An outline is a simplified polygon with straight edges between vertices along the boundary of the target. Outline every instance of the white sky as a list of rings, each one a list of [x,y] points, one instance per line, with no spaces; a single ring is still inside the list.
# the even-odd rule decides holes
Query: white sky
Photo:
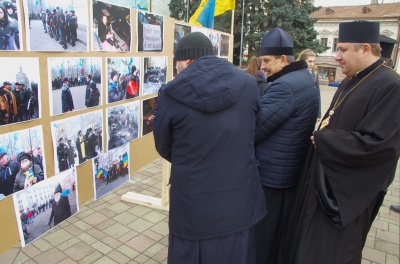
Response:
[[[345,0],[315,0],[314,3],[315,6],[337,6],[362,5],[366,5],[371,4],[371,0],[351,0],[353,1]],[[383,3],[390,3],[399,2],[400,0],[377,0],[380,5],[382,2],[383,1]]]

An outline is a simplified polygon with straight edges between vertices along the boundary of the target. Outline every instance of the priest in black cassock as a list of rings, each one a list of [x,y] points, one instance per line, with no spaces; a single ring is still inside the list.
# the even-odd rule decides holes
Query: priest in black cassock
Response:
[[[362,251],[367,235],[383,201],[388,187],[393,180],[400,151],[400,78],[398,74],[385,65],[380,55],[379,36],[379,22],[354,21],[339,24],[338,52],[336,58],[346,76],[338,89],[328,110],[319,128],[311,138],[314,146],[310,150],[296,190],[295,202],[280,250],[280,264],[321,264],[361,263]]]

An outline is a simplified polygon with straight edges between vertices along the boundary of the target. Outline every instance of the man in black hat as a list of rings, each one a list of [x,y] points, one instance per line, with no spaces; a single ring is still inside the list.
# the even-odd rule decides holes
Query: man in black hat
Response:
[[[69,85],[70,81],[69,77],[64,77],[63,81],[61,97],[62,103],[62,113],[69,112],[74,110],[74,104],[72,94],[69,88]]]
[[[384,35],[380,35],[380,41],[381,53],[381,57],[383,58],[386,65],[392,68],[394,68],[392,57],[392,53],[394,48],[394,46],[397,42],[397,41]]]
[[[346,77],[341,83],[319,128],[311,138],[313,145],[310,151],[297,187],[295,202],[285,235],[280,263],[322,263],[326,264],[349,263],[361,263],[363,248],[372,223],[377,214],[385,196],[387,188],[393,180],[400,152],[400,76],[384,63],[380,56],[379,33],[379,22],[354,21],[339,24],[338,51],[336,57]]]
[[[71,216],[71,209],[68,196],[62,196],[62,189],[60,184],[58,184],[54,192],[54,197],[52,203],[51,213],[48,224],[50,226],[54,219],[54,226],[56,226],[57,225]]]
[[[68,24],[70,36],[71,44],[74,48],[77,37],[77,30],[78,26],[77,17],[74,10],[71,10],[69,16],[70,16]]]
[[[9,118],[8,123],[13,123],[15,122],[17,118],[18,110],[17,101],[14,94],[11,89],[11,83],[7,81],[6,81],[4,82],[3,83],[4,87],[3,85],[2,89],[4,92],[8,102],[9,112]]]
[[[256,79],[225,60],[214,56],[212,42],[201,32],[195,32],[185,36],[179,40],[174,54],[178,75],[159,91],[156,109],[156,114],[153,125],[156,149],[162,157],[172,162],[169,223],[169,240],[168,263],[223,263],[227,264],[254,263],[255,259],[254,234],[254,225],[266,215],[266,207],[257,170],[254,147],[254,138],[256,122],[260,109],[259,92]]]
[[[5,196],[9,195],[13,193],[14,184],[16,176],[20,169],[20,164],[10,159],[5,151],[0,151],[0,194],[2,194]]]
[[[269,214],[256,227],[256,235],[257,263],[277,263],[278,250],[281,236],[286,224],[290,210],[292,206],[294,192],[308,148],[311,143],[309,139],[314,129],[319,107],[319,96],[312,77],[308,70],[308,64],[304,61],[295,61],[293,54],[293,41],[291,36],[281,28],[277,27],[265,34],[261,40],[260,53],[262,60],[262,67],[266,69],[268,76],[267,81],[270,85],[261,96],[262,109],[259,123],[256,129],[256,155],[259,163],[258,167]]]
[[[59,168],[59,172],[61,172],[68,169],[69,168],[68,161],[68,147],[65,145],[64,140],[62,137],[58,140],[57,152],[58,164]]]
[[[14,192],[15,192],[28,188],[33,185],[43,180],[44,180],[44,174],[39,165],[33,163],[32,160],[32,155],[26,152],[22,152],[17,155],[17,160],[20,164],[20,170],[17,174],[15,179],[14,188]]]

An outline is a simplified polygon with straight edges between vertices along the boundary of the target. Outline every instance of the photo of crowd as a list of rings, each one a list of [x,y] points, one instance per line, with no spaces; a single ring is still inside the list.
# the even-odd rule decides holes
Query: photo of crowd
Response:
[[[144,57],[144,65],[143,88],[142,95],[146,95],[158,93],[158,90],[166,83],[167,69],[167,64],[168,56],[161,56],[157,57]]]
[[[11,3],[11,0],[9,1],[4,1],[0,2],[0,50],[4,51],[7,50],[21,50],[22,46],[22,41],[21,22],[19,18],[20,9],[18,0],[16,3]]]
[[[7,66],[2,68],[0,75],[0,125],[6,125],[35,119],[40,117],[40,83],[36,81],[40,79],[38,58],[0,58],[0,64]]]
[[[108,98],[107,102],[111,103],[127,99],[135,98],[140,95],[140,90],[141,58],[135,57],[121,57],[117,58],[107,58],[107,69],[109,80],[107,88]]]
[[[58,224],[67,219],[78,211],[76,176],[75,169],[70,169],[37,184],[28,189],[22,190],[13,194],[14,205],[20,236],[21,246],[28,244]]]
[[[129,148],[128,143],[122,146],[109,151],[93,159],[93,171],[94,179],[95,199],[98,199],[104,195],[110,192],[124,183],[129,179]]]
[[[157,100],[157,96],[146,100],[143,100],[142,109],[143,116],[142,118],[143,122],[142,127],[142,136],[143,136],[153,131],[153,122],[155,115],[155,107]]]
[[[160,15],[153,14],[151,13],[138,10],[137,17],[137,43],[138,51],[153,51],[151,52],[163,51],[163,23],[164,17]]]
[[[49,91],[51,116],[96,106],[101,103],[102,78],[101,59],[100,57],[70,57],[68,58],[48,58],[48,65],[49,87],[53,87]]]
[[[121,51],[130,51],[131,41],[130,9],[116,5],[99,1],[93,0],[92,18],[93,22],[92,33],[93,38],[92,43],[93,43],[92,50],[95,51],[112,51],[116,52]]]
[[[110,150],[125,144],[138,137],[139,131],[139,101],[135,101],[130,103],[120,105],[113,107],[107,108],[107,120],[108,136],[107,134],[108,142],[108,150]]]
[[[30,26],[26,30],[28,50],[35,51],[64,51],[71,52],[88,51],[87,42],[88,44],[88,36],[87,29],[88,25],[87,4],[87,0],[66,0],[62,1],[50,0],[46,1],[29,0],[24,1],[25,7],[25,23]]]
[[[45,171],[45,159],[43,153],[43,139],[42,126],[38,126],[29,129],[21,130],[1,135],[0,140],[0,199],[13,193],[30,187],[42,181],[46,178]]]
[[[52,122],[51,126],[54,150],[54,164],[56,173],[66,170],[82,163],[97,156],[98,155],[103,152],[102,123],[102,110],[92,112],[81,115]]]

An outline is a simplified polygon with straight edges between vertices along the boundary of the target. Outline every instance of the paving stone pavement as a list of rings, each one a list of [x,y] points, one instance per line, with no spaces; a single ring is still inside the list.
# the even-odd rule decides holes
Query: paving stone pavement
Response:
[[[81,206],[79,212],[23,248],[17,245],[0,255],[0,263],[5,264],[12,263],[43,264],[96,263],[94,264],[131,263],[144,264],[167,263],[168,229],[168,212],[126,202],[121,200],[121,195],[129,191],[136,192],[160,198],[161,188],[161,159],[157,159],[152,162],[131,176],[131,180],[107,195],[95,201],[89,202]],[[400,166],[398,165],[395,178],[389,189],[378,215],[369,233],[363,253],[362,264],[399,264],[399,225],[400,215],[388,209],[393,204],[400,204],[399,180],[400,176]],[[326,111],[336,89],[328,86],[321,86],[322,114]]]

